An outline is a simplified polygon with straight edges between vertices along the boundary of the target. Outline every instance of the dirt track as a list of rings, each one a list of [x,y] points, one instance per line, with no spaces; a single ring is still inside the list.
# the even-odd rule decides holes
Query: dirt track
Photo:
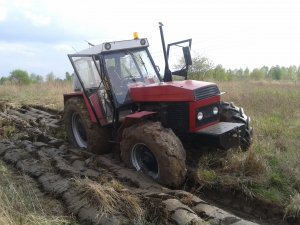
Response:
[[[6,162],[13,165],[18,169],[31,176],[39,183],[44,191],[63,202],[71,213],[77,215],[79,221],[84,224],[176,224],[180,225],[189,224],[214,224],[235,225],[242,224],[246,225],[257,224],[240,218],[208,203],[186,191],[180,190],[171,190],[161,186],[142,174],[124,167],[121,162],[109,155],[98,156],[79,149],[72,148],[59,137],[63,136],[61,130],[61,117],[59,113],[51,112],[31,107],[24,107],[14,109],[3,103],[0,108],[0,126],[12,126],[14,130],[8,131],[0,128],[0,158]]]

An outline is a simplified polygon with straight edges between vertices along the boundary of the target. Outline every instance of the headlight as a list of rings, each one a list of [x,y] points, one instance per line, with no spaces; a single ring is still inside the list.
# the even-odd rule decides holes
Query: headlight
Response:
[[[216,115],[217,115],[219,110],[218,107],[214,107],[213,110],[213,114]]]
[[[197,117],[197,118],[199,121],[203,119],[203,113],[202,112],[198,112]]]

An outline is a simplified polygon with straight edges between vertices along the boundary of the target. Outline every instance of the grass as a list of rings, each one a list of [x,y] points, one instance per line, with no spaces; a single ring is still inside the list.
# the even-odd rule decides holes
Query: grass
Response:
[[[298,193],[293,196],[291,196],[291,198],[290,202],[287,206],[285,210],[285,217],[292,216],[290,217],[295,217],[300,215],[300,194]]]
[[[63,94],[72,92],[72,83],[68,82],[53,82],[51,83],[47,83],[26,85],[20,86],[22,85],[8,85],[10,84],[0,86],[0,101],[8,102],[12,104],[39,105],[53,109],[58,110],[63,108]]]
[[[0,160],[0,225],[77,225],[76,219],[64,214],[65,211],[60,202],[50,197],[45,196],[39,189],[37,185],[32,179],[25,175],[15,172],[8,167]],[[71,84],[67,83],[51,83],[49,84],[38,84],[26,86],[10,85],[0,86],[0,111],[5,109],[4,105],[7,103],[13,105],[27,104],[42,105],[54,109],[61,109],[63,104],[62,95],[65,92],[70,92],[71,88]],[[5,138],[10,138],[12,133],[15,132],[16,128],[14,122],[0,117],[0,139]]]
[[[79,190],[82,199],[86,199],[90,205],[96,207],[99,217],[105,216],[109,217],[113,215],[123,215],[135,224],[142,224],[142,221],[144,221],[144,211],[141,206],[141,201],[137,196],[132,194],[125,190],[122,184],[121,184],[115,180],[101,182],[101,181],[96,182],[86,178],[84,179],[75,179],[73,184],[76,189]]]
[[[223,82],[219,84],[221,90],[228,93],[222,97],[224,101],[234,102],[237,106],[242,106],[247,114],[251,117],[254,130],[254,140],[253,144],[248,152],[242,152],[238,150],[232,150],[222,154],[218,154],[211,152],[205,153],[200,155],[196,168],[199,170],[197,175],[199,180],[204,186],[217,188],[228,187],[233,187],[243,191],[248,197],[255,197],[263,200],[268,201],[286,208],[286,213],[299,215],[300,201],[299,203],[300,183],[300,104],[300,83],[278,82],[266,82],[268,81],[256,82],[246,81],[244,82]]]
[[[44,195],[40,192],[35,182],[27,176],[14,172],[10,169],[0,160],[0,200],[0,224],[3,225],[76,225],[75,219],[71,217],[64,215],[64,209],[60,202]]]

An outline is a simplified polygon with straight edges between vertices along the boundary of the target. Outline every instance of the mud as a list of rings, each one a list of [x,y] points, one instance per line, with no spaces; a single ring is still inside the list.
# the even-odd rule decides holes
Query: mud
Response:
[[[0,128],[0,158],[4,161],[34,178],[40,185],[43,191],[63,202],[70,213],[76,215],[81,224],[174,224],[178,225],[199,224],[213,224],[235,225],[242,224],[246,225],[259,224],[241,218],[211,204],[188,192],[181,190],[172,190],[162,186],[140,173],[126,168],[122,162],[112,158],[110,154],[98,156],[80,149],[74,149],[58,136],[63,136],[60,114],[28,106],[19,108],[8,107],[1,105],[0,120],[2,124]],[[3,132],[7,126],[13,126],[14,130],[10,134]]]

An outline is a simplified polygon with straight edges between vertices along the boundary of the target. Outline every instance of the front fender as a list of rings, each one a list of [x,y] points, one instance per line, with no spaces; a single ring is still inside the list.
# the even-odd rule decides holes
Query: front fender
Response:
[[[131,114],[127,115],[124,119],[122,123],[117,132],[117,139],[118,143],[120,143],[124,129],[140,122],[144,120],[152,117],[157,114],[157,112],[147,111],[141,111]]]

